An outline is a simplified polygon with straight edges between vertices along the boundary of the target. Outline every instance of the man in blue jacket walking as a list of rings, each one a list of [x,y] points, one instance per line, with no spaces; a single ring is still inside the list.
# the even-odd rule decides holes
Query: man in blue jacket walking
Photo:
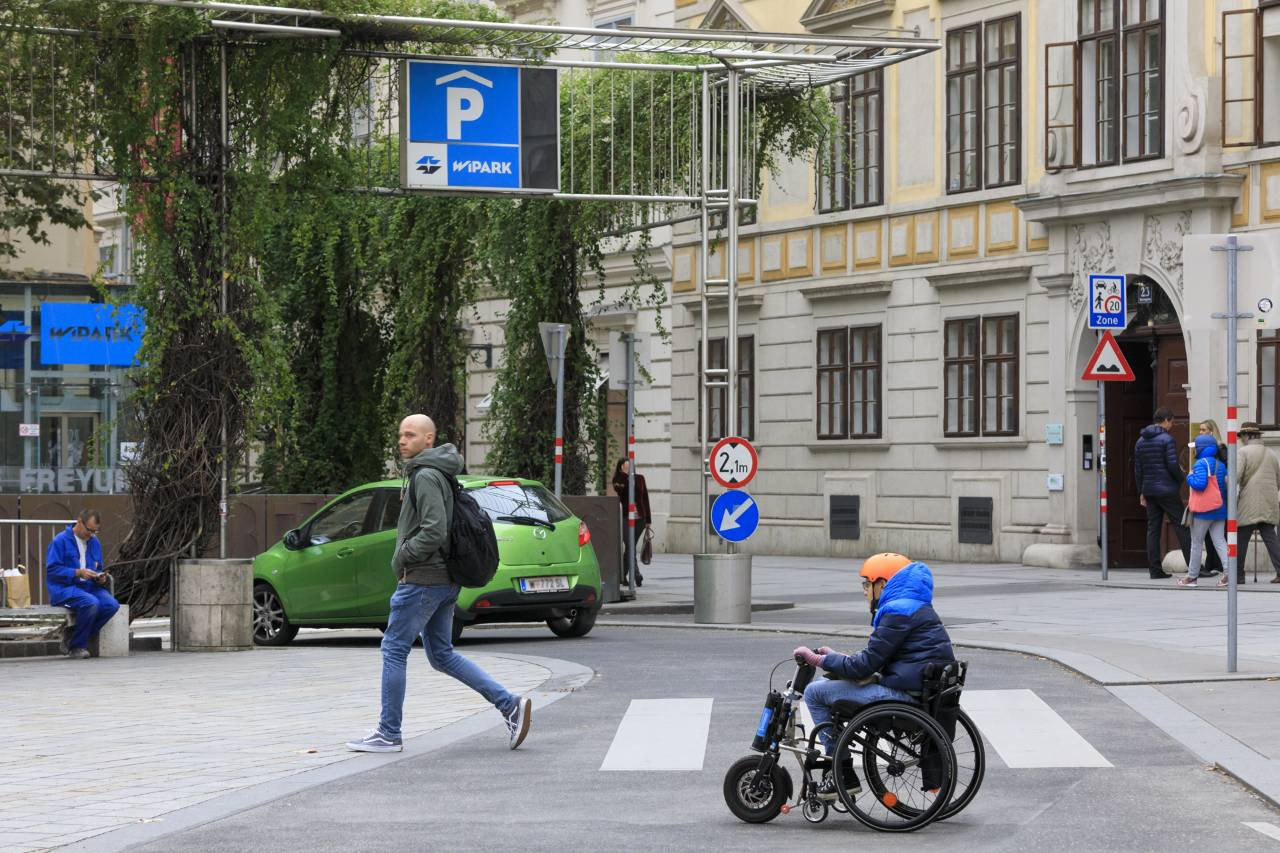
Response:
[[[1190,564],[1190,536],[1188,528],[1181,523],[1184,508],[1181,499],[1181,487],[1186,477],[1178,462],[1176,442],[1170,432],[1173,425],[1174,414],[1168,407],[1159,407],[1154,414],[1154,423],[1144,428],[1135,446],[1134,469],[1141,502],[1147,512],[1147,530],[1146,547],[1149,566],[1149,574],[1152,579],[1166,579],[1172,576],[1163,571],[1163,555],[1160,543],[1163,521],[1167,517],[1174,529],[1185,560]]]
[[[89,658],[88,643],[116,613],[119,607],[118,603],[106,588],[110,576],[103,570],[103,556],[97,534],[102,524],[97,510],[85,509],[78,514],[76,522],[54,537],[49,546],[46,558],[46,583],[52,604],[72,610],[75,616],[74,630],[68,642],[68,656],[73,659]]]

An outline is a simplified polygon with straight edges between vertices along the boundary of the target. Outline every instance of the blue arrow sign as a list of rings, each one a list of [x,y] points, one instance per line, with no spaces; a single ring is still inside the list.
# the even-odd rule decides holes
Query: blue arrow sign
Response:
[[[752,497],[744,491],[739,489],[721,494],[714,502],[712,508],[712,524],[715,531],[723,540],[734,542],[741,542],[755,533],[760,521],[758,506]]]

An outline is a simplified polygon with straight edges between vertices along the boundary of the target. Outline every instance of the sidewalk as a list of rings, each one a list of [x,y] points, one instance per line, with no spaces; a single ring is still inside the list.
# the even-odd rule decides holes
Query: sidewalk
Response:
[[[1016,651],[1052,659],[1099,683],[1210,763],[1218,764],[1280,808],[1280,726],[1275,722],[1280,703],[1280,585],[1269,584],[1270,571],[1238,588],[1237,673],[1226,672],[1227,594],[1209,585],[1194,589],[1175,588],[1172,580],[1152,581],[1142,571],[1112,570],[1106,582],[1097,570],[1056,570],[1005,564],[935,564],[935,603],[956,645]],[[793,608],[753,613],[751,626],[713,626],[726,629],[777,631],[807,635],[815,645],[839,636],[850,640],[829,642],[833,647],[856,651],[871,628],[854,560],[830,558],[756,556],[753,560],[753,600],[794,604]],[[600,625],[647,624],[693,625],[693,618],[676,607],[693,602],[692,556],[657,555],[645,571],[646,582],[635,603],[612,605]],[[627,614],[627,607],[669,605],[668,615]]]
[[[170,813],[242,790],[340,764],[351,766],[324,774],[326,778],[369,769],[368,757],[344,750],[344,742],[367,734],[377,721],[381,660],[374,644],[336,647],[316,646],[204,655],[157,653],[82,662],[46,658],[7,662],[0,667],[5,686],[5,747],[0,754],[0,852],[48,849],[140,824],[164,822]],[[480,715],[497,750],[507,748],[498,715],[479,695],[449,677],[429,668],[415,649],[411,664],[404,730],[408,756],[410,740]],[[525,656],[467,654],[513,692],[524,693],[546,682],[553,671]]]

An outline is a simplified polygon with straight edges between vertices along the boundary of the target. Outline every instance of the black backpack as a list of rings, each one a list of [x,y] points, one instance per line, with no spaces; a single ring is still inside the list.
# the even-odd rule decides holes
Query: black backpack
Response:
[[[487,586],[496,574],[499,558],[495,531],[488,515],[479,505],[474,496],[464,489],[456,477],[448,477],[453,491],[454,507],[449,520],[449,540],[446,553],[446,566],[450,578],[461,586],[475,588]],[[409,496],[410,502],[416,513],[416,473],[410,480]]]

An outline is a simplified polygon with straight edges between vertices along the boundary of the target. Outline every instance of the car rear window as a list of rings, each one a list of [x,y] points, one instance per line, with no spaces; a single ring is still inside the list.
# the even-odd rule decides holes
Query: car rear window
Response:
[[[526,517],[555,524],[572,516],[571,511],[543,486],[500,483],[488,485],[470,490],[477,502],[488,514],[493,521],[504,516]]]

